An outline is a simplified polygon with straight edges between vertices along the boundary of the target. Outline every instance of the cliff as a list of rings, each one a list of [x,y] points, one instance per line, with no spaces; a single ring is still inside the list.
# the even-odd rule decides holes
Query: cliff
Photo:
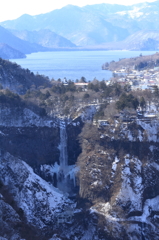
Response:
[[[1,208],[2,216],[6,215],[6,211],[10,216],[10,222],[7,217],[3,217],[1,236],[7,236],[7,240],[14,236],[14,240],[22,237],[26,239],[57,239],[106,239],[110,240],[121,239],[158,239],[158,186],[159,182],[158,173],[159,169],[158,164],[158,135],[159,123],[156,121],[150,123],[140,122],[124,124],[117,122],[113,125],[98,128],[87,123],[84,128],[80,119],[73,122],[60,119],[42,119],[33,125],[34,114],[27,114],[27,122],[25,122],[25,109],[23,115],[17,117],[23,119],[23,123],[17,123],[13,116],[12,125],[1,123],[1,144],[0,169],[1,173],[0,178]],[[78,134],[82,129],[79,140],[81,142],[82,152],[72,146],[64,145],[69,143],[69,133],[73,142]],[[78,187],[74,188],[77,183],[75,175],[78,171],[79,185],[79,196],[70,201],[66,193],[77,193]],[[61,157],[64,152],[69,164],[61,163]],[[74,160],[69,161],[74,150],[78,154]],[[69,211],[69,220],[62,216]],[[78,169],[74,165],[78,156]],[[24,229],[31,228],[30,235]],[[66,126],[66,132],[60,133],[61,129],[65,129]],[[61,177],[62,170],[66,177]],[[61,186],[60,181],[65,187],[65,191]],[[76,127],[80,128],[76,133]],[[66,146],[67,150],[62,149]],[[52,131],[53,135],[49,136]],[[69,210],[65,209],[69,206]]]
[[[7,61],[1,60],[3,76],[1,80],[3,87],[8,86],[13,89],[18,81],[19,73],[25,73],[28,77],[24,83],[23,88],[29,87],[29,91],[25,96],[21,96],[8,90],[1,89],[0,94],[0,224],[0,238],[11,240],[30,239],[41,240],[67,240],[71,239],[86,240],[91,239],[124,240],[144,240],[159,239],[158,223],[159,207],[159,164],[158,160],[159,152],[158,144],[159,140],[159,122],[158,117],[148,119],[135,117],[131,122],[113,119],[116,110],[113,102],[104,104],[92,99],[92,103],[84,100],[76,101],[68,110],[67,115],[62,114],[65,104],[62,105],[64,95],[61,94],[61,88],[65,94],[67,89],[62,85],[55,88],[44,88],[38,93],[42,98],[43,102],[39,103],[37,95],[31,90],[29,76],[32,76],[37,88],[42,83],[45,84],[49,81],[43,77],[38,78],[31,74],[29,70],[22,69],[17,65],[11,64]],[[149,108],[156,109],[157,96],[151,95],[151,102],[149,98]],[[99,116],[110,118],[104,124],[100,124]],[[84,94],[74,89],[68,93],[78,96]],[[47,100],[56,97],[55,105],[47,104]],[[117,101],[122,93],[122,88],[120,93],[111,96]],[[96,113],[96,121],[92,120]],[[104,84],[103,89],[109,90]],[[89,94],[94,94],[92,89]],[[103,93],[100,87],[98,91]],[[37,83],[40,78],[41,83]],[[71,97],[71,102],[75,98]],[[32,92],[34,97],[32,101]]]
[[[108,239],[158,239],[158,196],[159,192],[157,187],[159,183],[158,173],[159,169],[158,160],[158,131],[159,123],[157,122],[146,123],[139,121],[137,123],[121,124],[117,122],[112,126],[107,126],[99,130],[96,138],[92,132],[92,136],[85,134],[86,130],[84,128],[82,146],[83,144],[83,151],[78,160],[78,164],[80,167],[79,177],[80,181],[80,196],[92,202],[91,213],[97,215],[99,214],[100,224]]]

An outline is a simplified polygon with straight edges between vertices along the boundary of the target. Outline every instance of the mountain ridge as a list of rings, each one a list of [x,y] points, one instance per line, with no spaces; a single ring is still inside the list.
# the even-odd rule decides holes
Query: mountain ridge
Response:
[[[13,30],[11,28],[10,32],[14,35],[22,40],[29,41],[27,42],[38,44],[41,46],[48,48],[52,49],[50,48],[65,48],[63,47],[69,48],[76,47],[76,45],[72,43],[72,42],[61,36],[53,32],[48,29],[44,29],[37,31],[29,31],[25,30],[21,31]]]
[[[22,58],[26,58],[26,55],[23,53],[11,47],[4,43],[0,43],[0,57],[4,59],[15,59]]]
[[[122,40],[129,35],[128,34],[127,30],[117,26],[114,26],[99,15],[95,14],[89,10],[75,6],[71,5],[70,5],[58,10],[57,9],[46,14],[42,14],[34,16],[27,15],[23,15],[16,20],[3,22],[1,25],[8,28],[12,29],[23,30],[25,29],[30,31],[44,29],[49,29],[62,36],[68,39],[77,45],[80,46],[92,45],[99,44],[106,41],[108,42],[111,41]],[[31,24],[28,23],[31,21]],[[100,34],[100,37],[97,36]],[[114,29],[114,31],[111,30]]]
[[[9,29],[19,30],[38,31],[43,29],[47,29],[56,33],[66,38],[78,46],[82,47],[100,45],[111,42],[117,42],[124,41],[126,38],[139,31],[158,31],[159,27],[159,0],[154,2],[142,3],[127,6],[115,4],[108,4],[104,3],[102,4],[88,5],[83,7],[79,7],[72,5],[68,5],[60,9],[56,9],[47,13],[32,16],[28,14],[23,15],[17,19],[1,22],[0,25]],[[157,39],[151,38],[155,41]]]
[[[17,50],[23,53],[28,54],[34,52],[48,50],[43,47],[37,44],[32,44],[26,41],[24,41],[20,39],[15,36],[10,32],[6,29],[1,26],[0,27],[0,42],[3,43],[4,43]]]

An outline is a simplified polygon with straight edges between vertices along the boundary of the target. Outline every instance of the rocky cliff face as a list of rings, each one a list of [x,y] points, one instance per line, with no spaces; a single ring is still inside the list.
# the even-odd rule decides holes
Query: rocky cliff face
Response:
[[[159,193],[158,189],[159,179],[159,171],[158,158],[159,154],[158,143],[158,132],[159,126],[158,122],[145,123],[140,121],[137,123],[124,125],[116,123],[114,126],[109,126],[99,130],[100,139],[93,149],[89,144],[92,144],[86,135],[83,151],[78,160],[81,167],[80,178],[80,193],[82,197],[89,199],[93,203],[91,208],[92,214],[99,214],[103,220],[101,224],[108,239],[159,239],[158,232],[158,203]]]
[[[23,161],[12,156],[8,153],[1,155],[1,161],[0,168],[1,174],[0,178],[1,184],[1,191],[5,199],[2,198],[2,206],[4,206],[3,213],[4,214],[7,207],[7,203],[5,205],[4,200],[9,202],[10,200],[10,206],[8,206],[8,215],[12,214],[11,217],[10,222],[8,222],[7,215],[3,219],[7,224],[12,226],[12,230],[15,236],[16,231],[13,231],[13,228],[17,226],[17,236],[13,239],[18,239],[18,232],[21,232],[21,228],[20,223],[25,222],[26,225],[31,226],[31,228],[36,229],[37,234],[40,240],[40,236],[42,233],[41,239],[45,239],[47,235],[49,236],[52,231],[56,231],[57,226],[57,222],[56,220],[59,213],[63,211],[64,207],[68,205],[74,207],[73,203],[55,188],[43,180],[34,173],[31,167],[30,167]],[[10,226],[6,226],[7,233]],[[32,235],[30,239],[34,239]]]
[[[0,153],[0,205],[1,217],[0,222],[2,238],[19,240],[22,239],[57,239],[56,236],[62,237],[58,239],[72,239],[77,235],[81,236],[85,233],[83,224],[79,223],[80,216],[82,217],[81,209],[78,209],[76,201],[72,201],[68,198],[67,193],[73,193],[77,191],[76,184],[75,174],[77,170],[75,166],[75,160],[81,151],[78,143],[76,139],[81,129],[82,123],[80,119],[72,121],[48,117],[41,117],[29,109],[22,107],[17,108],[13,107],[1,106],[0,131],[0,140],[1,144]],[[72,148],[67,146],[67,142],[72,143]],[[66,157],[69,162],[62,163]],[[65,230],[62,232],[60,231],[62,225]],[[68,227],[71,227],[72,231],[68,231]],[[61,187],[61,183],[64,185],[65,189]],[[77,228],[76,231],[72,229]]]
[[[0,236],[9,240],[32,239],[43,240],[56,239],[77,239],[82,240],[95,239],[120,240],[124,239],[133,240],[139,239],[144,240],[159,239],[158,225],[159,181],[159,166],[158,162],[159,150],[158,145],[159,137],[158,133],[159,127],[158,119],[149,123],[139,121],[132,123],[123,123],[117,122],[98,128],[90,123],[91,115],[96,109],[87,108],[73,120],[48,116],[42,117],[25,106],[17,107],[1,105],[0,112],[0,193]],[[89,118],[89,124],[83,125]],[[78,184],[77,175],[79,179]]]

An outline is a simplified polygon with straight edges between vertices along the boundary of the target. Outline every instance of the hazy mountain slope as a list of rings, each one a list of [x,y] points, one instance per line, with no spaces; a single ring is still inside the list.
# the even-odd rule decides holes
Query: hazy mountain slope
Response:
[[[38,44],[44,47],[52,48],[63,47],[76,47],[76,45],[72,43],[72,42],[65,38],[53,32],[48,29],[42,29],[44,30],[34,31],[29,31],[25,30],[21,31],[15,30],[10,30],[15,36],[21,39],[29,42]]]
[[[158,30],[159,24],[159,1],[154,1],[156,2],[148,3],[148,2],[132,5],[130,9],[122,11],[120,10],[114,14],[115,13],[111,13],[108,18],[107,20],[113,24],[114,25],[123,27],[128,29],[131,30],[131,33],[136,31],[136,29],[145,30]]]
[[[154,1],[156,2],[148,3],[148,2],[137,4],[130,6],[126,6],[114,4],[104,4],[88,5],[82,8],[75,6],[71,5],[49,12],[49,13],[32,16],[26,14],[17,19],[3,22],[0,24],[3,26],[10,29],[23,30],[36,31],[34,30],[48,29],[68,39],[77,45],[82,46],[95,45],[99,45],[104,44],[110,42],[115,42],[122,41],[131,35],[135,33],[140,31],[144,31],[144,36],[146,33],[145,31],[154,31],[158,31],[159,27],[159,1]],[[139,48],[147,49],[151,49],[151,43],[149,43],[149,40],[143,40],[146,42]],[[153,45],[157,46],[156,37],[148,37],[152,39]]]
[[[60,9],[57,9],[45,14],[35,15],[37,16],[32,16],[28,14],[25,14],[18,18],[14,20],[9,20],[2,22],[1,23],[2,26],[8,28],[20,30],[25,30],[23,29],[30,30],[35,30],[42,29],[47,26],[46,25],[50,26],[51,30],[51,26],[54,20],[54,18],[56,19],[57,18],[61,19],[61,23],[62,23],[64,18],[67,22],[70,18],[70,14],[76,19],[78,16],[75,14],[82,13],[88,13],[102,16],[103,14],[105,18],[108,14],[113,13],[120,11],[123,11],[131,9],[130,7],[127,7],[123,5],[111,4],[96,4],[94,5],[88,5],[84,7],[81,8],[76,6],[70,5],[68,5]],[[51,22],[47,21],[51,19]],[[52,28],[54,27],[53,25]]]
[[[93,45],[111,41],[117,41],[122,40],[128,36],[127,30],[120,27],[115,27],[100,16],[92,11],[82,8],[77,7],[75,6],[69,5],[61,9],[52,11],[52,12],[31,17],[32,16],[26,15],[22,16],[16,20],[12,21],[7,21],[0,24],[10,29],[25,30],[23,29],[32,30],[49,29],[64,37],[65,37],[73,42],[78,45]]]
[[[20,58],[24,58],[26,57],[24,53],[22,53],[19,51],[14,49],[6,44],[0,43],[0,57],[4,59],[13,59]]]
[[[103,45],[98,46],[98,48],[103,48],[110,49],[115,50],[113,49],[119,50],[123,50],[121,49],[128,50],[153,50],[151,51],[158,50],[159,48],[159,31],[150,31],[142,30],[144,31],[139,31],[133,34],[128,37],[123,41],[118,42],[114,43],[107,43]]]
[[[26,41],[24,41],[18,38],[11,33],[6,29],[0,26],[0,43],[4,43],[17,50],[23,53],[29,54],[30,53],[40,51],[44,51],[49,50],[37,44],[33,44]]]
[[[155,50],[159,49],[159,31],[140,31],[131,35],[121,44],[125,45],[121,47],[123,48],[124,46],[128,49],[135,50]]]

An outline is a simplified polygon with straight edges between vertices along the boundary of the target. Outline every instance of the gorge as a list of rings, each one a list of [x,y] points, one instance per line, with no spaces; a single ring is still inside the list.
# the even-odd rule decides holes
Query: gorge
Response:
[[[159,169],[158,160],[158,130],[159,124],[154,122],[149,124],[139,122],[135,125],[131,123],[127,125],[121,125],[118,123],[112,127],[108,126],[98,130],[95,126],[89,125],[90,130],[87,134],[86,127],[82,130],[82,121],[78,119],[66,125],[63,121],[40,119],[34,125],[35,114],[29,115],[25,108],[21,116],[16,116],[17,120],[12,118],[10,122],[8,116],[9,109],[3,109],[3,117],[6,112],[8,122],[1,121],[0,139],[1,145],[0,184],[1,200],[1,235],[7,239],[21,239],[22,237],[26,239],[57,239],[56,236],[60,239],[123,239],[123,235],[127,239],[151,239],[158,239],[158,193],[158,173]],[[76,141],[77,134],[76,127],[85,132],[83,134],[82,153],[72,158],[73,147],[66,145],[66,143]],[[59,213],[61,214],[65,212],[64,208],[69,206],[73,212],[73,217],[70,222],[65,222],[65,218],[58,226]],[[80,196],[77,198],[78,188],[74,189],[74,175],[76,171],[71,163],[75,164],[78,156],[79,180],[79,190]],[[76,136],[75,139],[69,139],[70,134]],[[25,126],[25,118],[30,121]],[[28,228],[31,229],[28,233],[24,230]],[[58,230],[63,226],[63,231]],[[10,219],[6,218],[6,212]],[[24,121],[22,125],[20,118]],[[72,191],[77,196],[73,196]]]
[[[117,109],[112,105],[118,101],[123,93],[129,96],[125,89],[115,84],[110,87],[103,83],[91,82],[87,91],[76,88],[72,82],[65,86],[57,81],[51,82],[41,75],[35,75],[28,70],[23,70],[15,64],[1,60],[0,121],[0,239],[5,240],[88,240],[144,240],[159,239],[159,209],[158,205],[159,197],[159,149],[158,145],[159,139],[159,122],[158,117],[146,119],[137,117],[127,121],[116,113]],[[147,108],[157,108],[158,97],[152,93],[142,91],[140,95],[147,93]],[[33,87],[29,81],[30,77],[35,82]],[[23,88],[18,86],[23,82]],[[132,90],[130,94],[136,94]],[[130,107],[131,112],[135,111]]]

